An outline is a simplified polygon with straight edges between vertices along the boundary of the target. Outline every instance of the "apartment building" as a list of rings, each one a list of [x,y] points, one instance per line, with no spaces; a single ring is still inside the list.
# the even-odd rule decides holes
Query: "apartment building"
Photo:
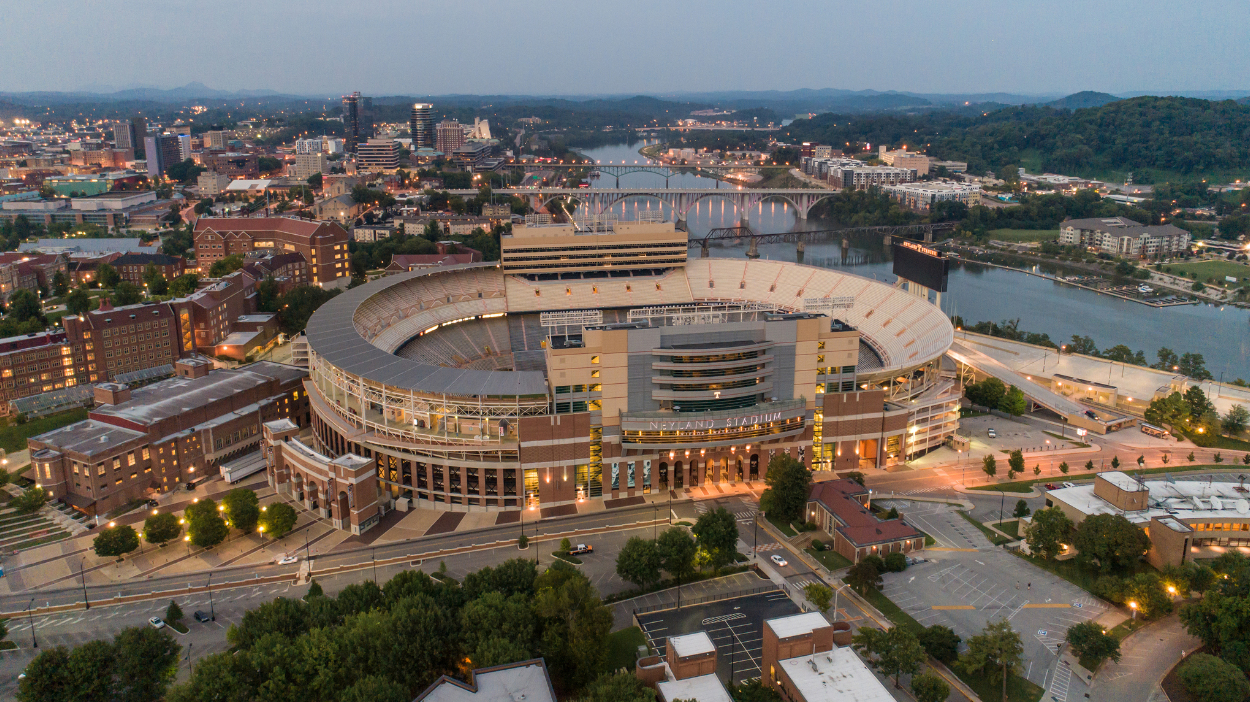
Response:
[[[134,390],[117,383],[105,383],[95,389],[96,407],[86,420],[28,439],[33,471],[38,485],[74,508],[89,515],[102,514],[134,500],[166,493],[217,468],[222,463],[252,450],[261,442],[261,424],[285,418],[296,425],[308,425],[308,399],[301,385],[307,373],[303,369],[261,361],[238,369],[209,371],[206,363],[186,364],[180,376]]]
[[[78,358],[74,356],[75,346],[68,342],[65,331],[51,331],[0,339],[0,414],[7,414],[9,410],[9,401],[82,384],[89,381],[80,371],[83,366],[80,346]]]
[[[931,159],[927,156],[913,152],[909,152],[905,150],[889,150],[884,146],[879,146],[879,159],[888,166],[916,170],[918,176],[923,176],[929,173],[931,165]]]
[[[303,256],[297,253],[289,253],[270,256],[262,259],[250,261],[240,270],[245,272],[258,283],[267,279],[273,279],[278,285],[279,295],[295,287],[308,284],[308,265]]]
[[[205,218],[197,220],[194,232],[194,238],[198,264],[201,272],[206,272],[213,262],[229,255],[261,251],[273,253],[300,253],[308,264],[308,283],[325,287],[345,287],[350,280],[350,266],[348,250],[349,233],[336,222],[312,221],[288,217],[242,218]]]
[[[210,170],[200,173],[197,179],[197,186],[201,195],[208,196],[212,196],[220,194],[225,191],[232,181],[230,177],[222,173]]]
[[[149,265],[155,266],[159,273],[164,276],[168,282],[186,273],[185,260],[179,256],[171,256],[163,254],[148,254],[128,253],[113,260],[111,265],[117,270],[122,279],[141,287],[145,284],[144,274]]]
[[[312,139],[297,139],[295,142],[295,152],[297,155],[302,154],[319,154],[324,152],[324,143],[322,138],[314,138]]]
[[[297,152],[295,156],[295,160],[292,173],[295,178],[301,181],[305,181],[313,175],[326,172],[328,162],[326,156],[319,151],[315,152]]]
[[[457,149],[464,145],[466,140],[463,126],[456,119],[442,121],[438,124],[435,150],[449,156]]]
[[[1191,241],[1191,233],[1170,224],[1160,225],[1144,225],[1124,217],[1065,220],[1060,226],[1059,243],[1065,245],[1082,246],[1103,253],[1128,258],[1159,258],[1174,255],[1187,250]]]
[[[944,182],[917,182],[885,186],[883,190],[906,207],[918,212],[928,212],[935,203],[946,201],[959,201],[970,207],[980,204],[981,198],[981,190],[979,184],[971,184]]]
[[[412,148],[414,152],[421,148],[433,148],[435,144],[435,127],[432,114],[433,105],[426,103],[415,103],[411,109],[410,120],[410,131],[412,142]]]
[[[36,254],[9,252],[0,254],[0,300],[6,302],[15,291],[24,289],[38,294],[39,290],[50,286],[57,272],[68,272],[68,258],[62,255],[52,254]]]
[[[110,382],[118,375],[172,364],[181,357],[195,350],[181,345],[178,313],[172,304],[160,303],[112,307],[106,300],[101,302],[100,308],[78,316],[67,316],[62,319],[68,343],[79,366],[76,371],[82,382]]]

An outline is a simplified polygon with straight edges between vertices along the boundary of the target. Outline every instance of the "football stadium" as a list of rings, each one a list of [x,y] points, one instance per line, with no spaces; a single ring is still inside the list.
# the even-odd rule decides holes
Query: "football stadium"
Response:
[[[687,258],[688,236],[669,222],[608,222],[518,227],[502,238],[500,262],[431,268],[389,276],[349,290],[321,306],[307,325],[313,434],[311,444],[297,440],[298,428],[277,421],[265,426],[271,481],[341,527],[360,534],[390,509],[493,510],[543,509],[544,515],[575,512],[581,502],[637,498],[648,493],[764,479],[770,458],[783,452],[820,471],[887,470],[942,444],[957,427],[959,394],[939,365],[953,338],[953,327],[923,284],[902,280],[896,286],[830,269],[760,259]]]

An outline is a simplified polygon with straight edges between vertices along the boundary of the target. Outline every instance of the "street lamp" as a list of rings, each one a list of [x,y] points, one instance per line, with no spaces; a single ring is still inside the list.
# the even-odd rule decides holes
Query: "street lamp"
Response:
[[[1129,605],[1132,611],[1132,618],[1135,622],[1136,615],[1138,608],[1138,604],[1134,601],[1129,601]]]
[[[85,572],[83,567],[83,563],[85,559],[85,556],[80,558],[80,576],[82,580],[85,610],[90,610],[90,604],[88,600],[85,578]]]
[[[35,630],[33,623],[33,612],[31,609],[36,598],[32,598],[26,609],[28,616],[28,622],[30,626],[32,637],[32,648],[38,648],[38,645]]]
[[[211,592],[211,570],[208,575],[207,585],[207,589],[210,602],[210,619],[215,622],[215,609],[213,603]]]
[[[841,590],[849,586],[847,583],[843,583],[843,585],[839,587],[835,588],[834,593],[835,597],[834,606],[834,621],[837,622],[838,606],[838,596]]]

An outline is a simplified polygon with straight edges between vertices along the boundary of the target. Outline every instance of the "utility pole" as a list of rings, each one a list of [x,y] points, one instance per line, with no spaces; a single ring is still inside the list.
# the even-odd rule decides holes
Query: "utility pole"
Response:
[[[210,602],[210,619],[215,622],[215,610],[212,598],[211,591],[211,577],[212,573],[210,572],[208,577],[207,586],[208,594]]]
[[[83,568],[83,561],[85,560],[85,556],[80,559],[80,576],[82,581],[85,610],[90,610],[90,604],[88,598],[85,580],[85,572]]]
[[[33,623],[33,612],[31,609],[36,598],[32,598],[27,608],[28,616],[28,622],[31,628],[32,640],[32,648],[38,649],[38,645],[35,630]]]

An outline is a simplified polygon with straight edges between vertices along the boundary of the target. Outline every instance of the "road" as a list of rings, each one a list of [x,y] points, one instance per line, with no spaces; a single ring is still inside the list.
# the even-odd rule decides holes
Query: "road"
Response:
[[[1121,652],[1122,656],[1120,663],[1106,662],[1095,677],[1090,689],[1091,699],[1130,702],[1145,702],[1151,698],[1164,676],[1187,652],[1191,652],[1201,644],[1200,640],[1187,634],[1175,613],[1136,632],[1122,642]]]

